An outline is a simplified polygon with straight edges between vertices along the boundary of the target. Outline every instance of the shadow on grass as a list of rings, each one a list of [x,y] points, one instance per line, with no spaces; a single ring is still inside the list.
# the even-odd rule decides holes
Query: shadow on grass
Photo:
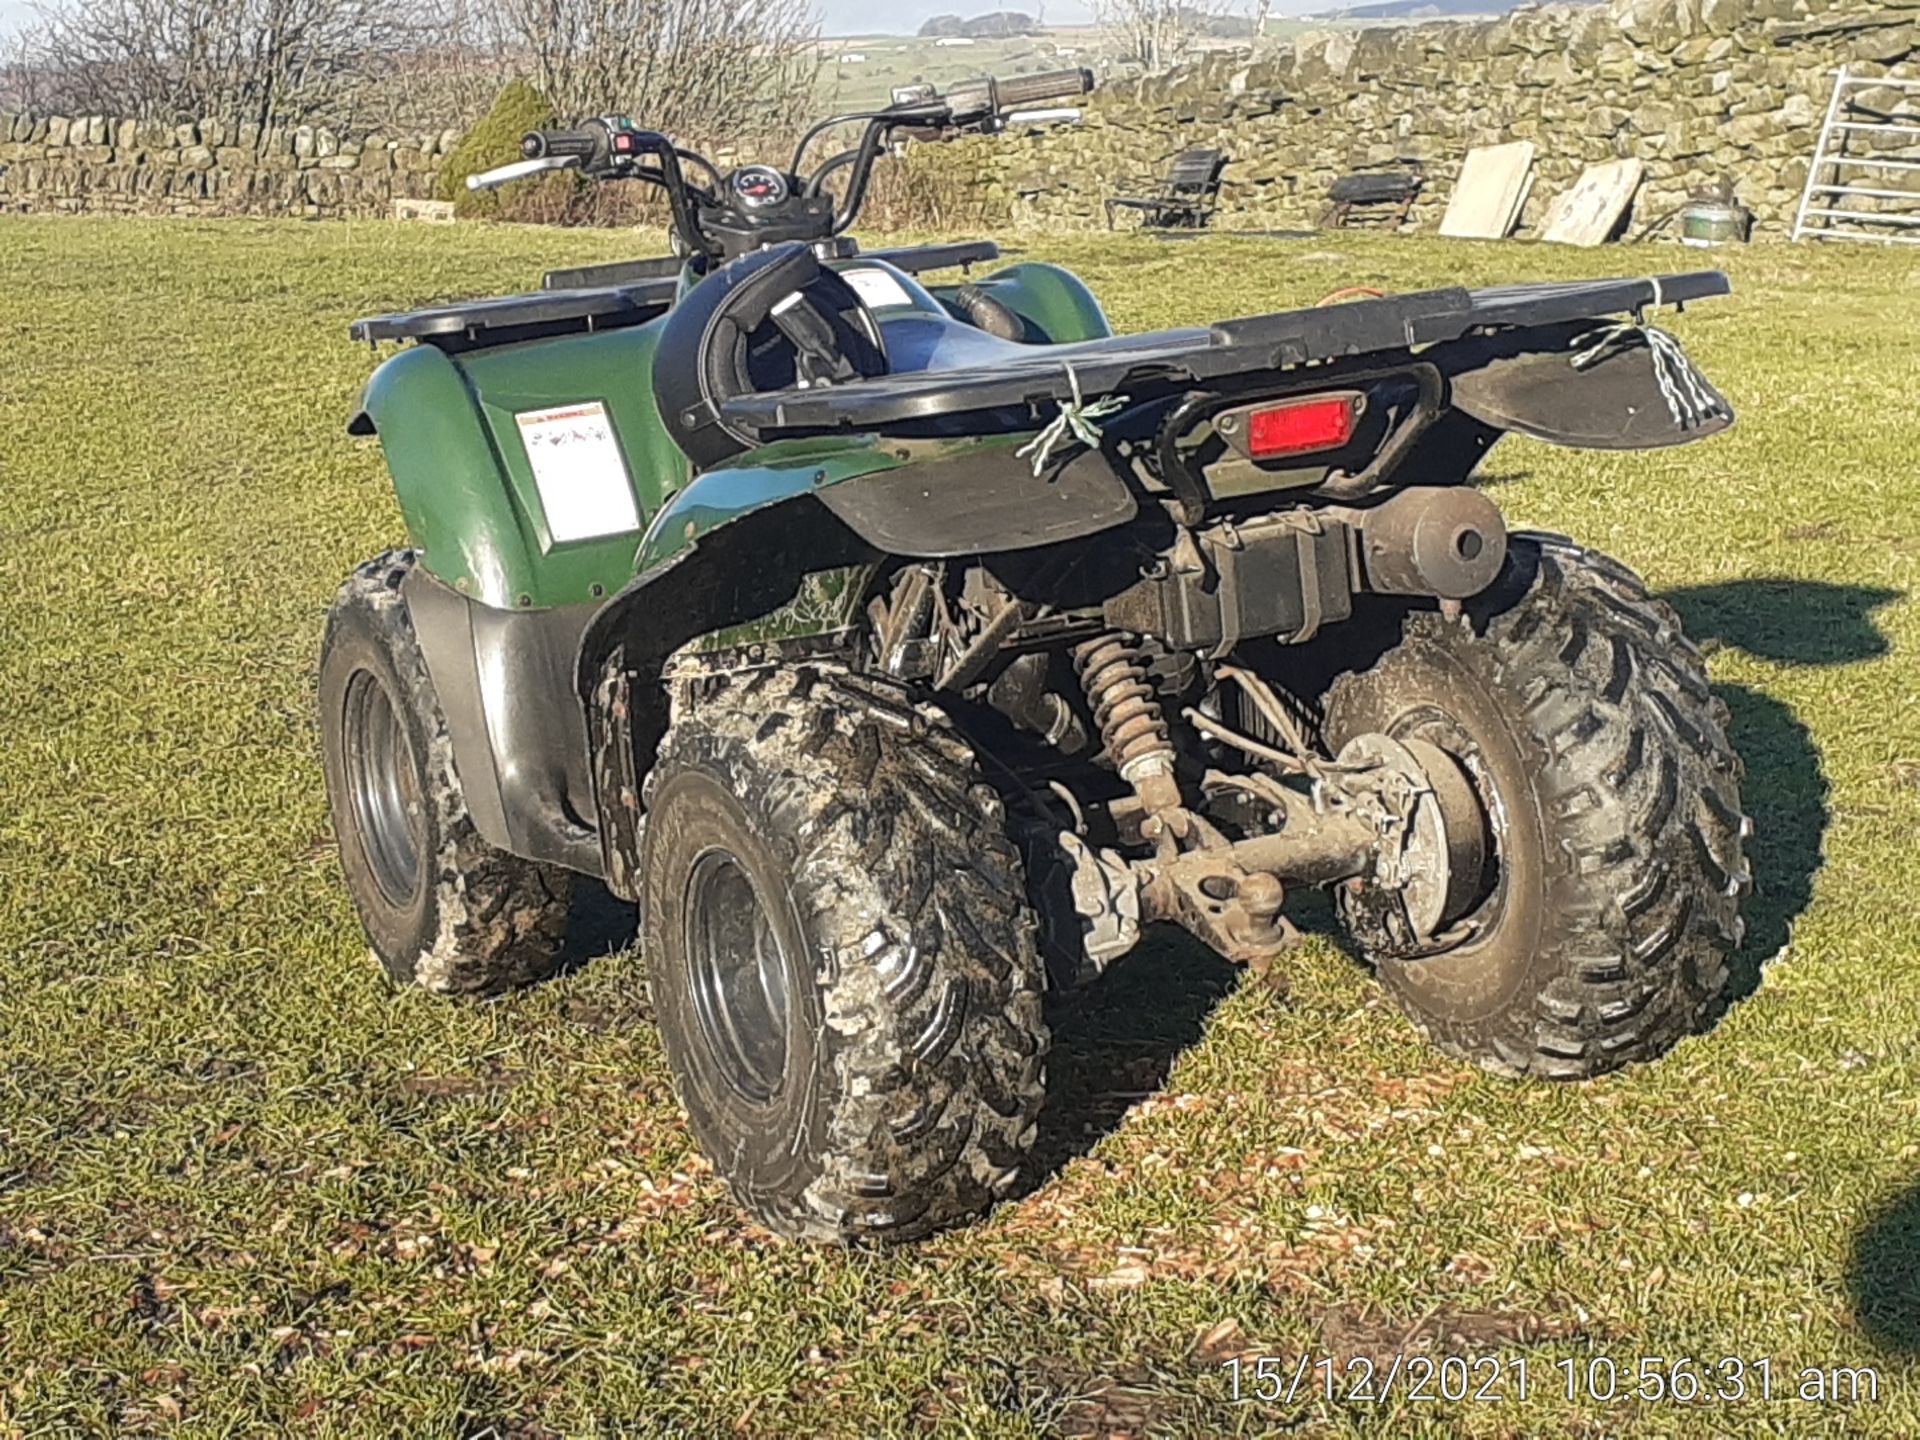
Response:
[[[1048,1013],[1054,1039],[1048,1062],[1047,1098],[1020,1193],[1029,1193],[1116,1128],[1131,1105],[1161,1090],[1178,1056],[1202,1038],[1210,1014],[1240,981],[1239,970],[1184,933],[1162,926],[1150,931],[1141,946],[1092,984],[1063,995]]]
[[[1473,489],[1485,490],[1530,482],[1534,477],[1534,472],[1528,469],[1501,470],[1497,465],[1478,471],[1473,476]]]
[[[1874,620],[1873,611],[1901,597],[1902,592],[1879,587],[1843,585],[1781,577],[1767,577],[1669,590],[1659,596],[1679,612],[1688,635],[1703,646],[1718,642],[1737,647],[1757,657],[1790,665],[1817,666],[1856,662],[1886,654],[1890,646]]]
[[[1729,736],[1746,769],[1741,800],[1755,827],[1745,846],[1754,884],[1741,909],[1747,927],[1741,947],[1730,962],[1730,978],[1722,999],[1721,1012],[1749,998],[1760,987],[1763,967],[1786,948],[1795,922],[1811,903],[1813,879],[1824,861],[1824,836],[1829,821],[1828,788],[1811,734],[1784,704],[1765,693],[1731,683],[1713,687],[1729,711]]]
[[[638,941],[638,909],[633,903],[618,899],[601,881],[583,877],[577,880],[568,918],[568,929],[558,975],[572,974],[596,959],[633,947]]]
[[[1746,765],[1742,800],[1755,828],[1746,848],[1755,886],[1745,905],[1746,938],[1734,961],[1723,1008],[1740,1003],[1759,989],[1764,965],[1788,945],[1794,923],[1811,902],[1813,878],[1823,863],[1824,836],[1829,822],[1828,787],[1812,735],[1786,705],[1761,691],[1732,683],[1713,687],[1729,710],[1729,737]],[[1665,591],[1660,597],[1679,611],[1686,633],[1708,650],[1726,644],[1763,659],[1796,666],[1836,665],[1867,660],[1887,653],[1889,646],[1872,613],[1900,596],[1897,590],[1782,578],[1744,580]]]
[[[1871,1342],[1885,1352],[1909,1356],[1920,1355],[1920,1185],[1902,1190],[1872,1215],[1855,1238],[1847,1279],[1856,1319]]]

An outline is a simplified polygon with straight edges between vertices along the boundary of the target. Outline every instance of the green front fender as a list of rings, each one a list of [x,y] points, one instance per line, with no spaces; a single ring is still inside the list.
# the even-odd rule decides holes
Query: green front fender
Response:
[[[1079,277],[1064,268],[1044,262],[1020,262],[993,272],[971,283],[1005,305],[1027,324],[1030,338],[1041,343],[1064,344],[1103,338],[1114,333],[1094,294]],[[933,294],[949,301],[956,300],[963,285],[932,286]]]
[[[512,607],[525,577],[535,571],[534,553],[504,494],[503,465],[465,380],[454,362],[438,348],[414,345],[387,359],[368,381],[352,430],[379,435],[410,542],[428,558],[429,571],[469,596],[503,608]]]

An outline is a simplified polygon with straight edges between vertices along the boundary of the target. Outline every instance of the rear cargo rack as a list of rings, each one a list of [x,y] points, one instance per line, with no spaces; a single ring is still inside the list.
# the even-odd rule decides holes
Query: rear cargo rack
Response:
[[[1436,290],[1231,320],[1205,328],[1112,337],[1078,344],[1026,347],[1011,344],[987,361],[956,368],[891,375],[829,387],[773,391],[730,398],[720,406],[727,419],[763,434],[789,430],[869,430],[970,411],[1005,410],[1073,399],[1076,387],[1087,398],[1127,391],[1184,386],[1256,371],[1277,370],[1441,343],[1478,331],[1549,326],[1635,313],[1650,305],[1680,303],[1730,293],[1730,283],[1722,272],[1709,271],[1659,277]]]

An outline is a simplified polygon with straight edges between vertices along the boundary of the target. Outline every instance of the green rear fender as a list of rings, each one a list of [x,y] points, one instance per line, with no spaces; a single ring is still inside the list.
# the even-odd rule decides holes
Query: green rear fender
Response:
[[[1101,450],[1086,451],[1038,476],[1020,450],[1031,438],[1024,434],[906,440],[864,435],[782,441],[759,448],[697,478],[660,508],[639,545],[632,581],[596,613],[583,639],[578,679],[584,697],[614,649],[625,649],[629,667],[643,674],[681,646],[748,623],[772,621],[771,634],[819,633],[852,623],[853,613],[824,605],[809,577],[871,564],[886,557],[934,558],[1024,549],[1088,535],[1125,523],[1138,511],[1131,489]],[[854,607],[863,597],[838,580],[832,589]],[[790,624],[796,604],[809,620],[798,631]]]
[[[740,456],[723,467],[700,475],[662,506],[647,528],[635,558],[636,586],[642,586],[704,536],[750,513],[862,476],[895,469],[908,462],[907,451],[882,446],[876,436],[860,435],[854,437],[777,442]]]
[[[379,434],[411,544],[421,552],[427,571],[463,595],[501,609],[536,609],[595,602],[620,590],[631,579],[642,530],[668,497],[684,485],[690,468],[660,422],[651,394],[652,364],[660,333],[657,324],[616,331],[561,337],[452,355],[423,344],[392,355],[370,378],[351,430]],[[599,407],[614,434],[632,503],[628,519],[587,538],[557,539],[548,520],[517,417],[582,405]]]

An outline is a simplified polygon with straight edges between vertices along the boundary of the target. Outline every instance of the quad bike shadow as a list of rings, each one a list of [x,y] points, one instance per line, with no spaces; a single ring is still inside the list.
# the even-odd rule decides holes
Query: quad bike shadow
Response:
[[[1013,1202],[1033,1192],[1119,1127],[1132,1106],[1163,1089],[1179,1057],[1202,1039],[1211,1013],[1240,985],[1244,972],[1175,927],[1166,926],[1136,953],[1063,1003],[1048,1007],[1052,1038],[1046,1097],[1031,1158]]]
[[[1763,967],[1789,944],[1794,923],[1811,902],[1813,880],[1824,861],[1824,839],[1829,820],[1828,788],[1817,743],[1805,724],[1782,702],[1758,689],[1729,683],[1713,686],[1729,712],[1729,735],[1745,762],[1748,805],[1757,827],[1748,851],[1755,884],[1746,909],[1747,933],[1734,958],[1720,1014],[1750,997],[1761,985]],[[1782,578],[1761,578],[1669,590],[1660,596],[1679,613],[1687,630],[1709,653],[1717,645],[1731,646],[1756,657],[1792,666],[1829,666],[1869,660],[1887,653],[1889,646],[1872,613],[1901,596],[1891,589]]]
[[[1811,901],[1812,881],[1823,860],[1823,841],[1829,818],[1828,791],[1814,737],[1777,699],[1742,685],[1715,686],[1731,713],[1730,733],[1747,763],[1747,792],[1759,825],[1749,853],[1755,876],[1746,944],[1735,958],[1725,1004],[1736,1005],[1759,988],[1764,965],[1789,942],[1793,924]],[[1889,644],[1874,622],[1873,611],[1901,597],[1898,591],[1771,578],[1679,590],[1663,596],[1681,613],[1690,632],[1784,664],[1822,666],[1870,659],[1889,652]],[[1889,1357],[1920,1357],[1920,1184],[1893,1193],[1865,1217],[1853,1240],[1846,1279],[1855,1322],[1874,1347]]]

